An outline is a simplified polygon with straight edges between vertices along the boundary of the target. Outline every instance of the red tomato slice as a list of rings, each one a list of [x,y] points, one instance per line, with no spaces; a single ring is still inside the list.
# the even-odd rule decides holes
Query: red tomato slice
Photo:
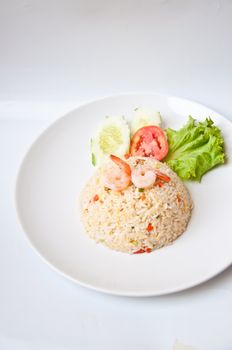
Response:
[[[162,160],[166,156],[168,152],[168,143],[164,131],[160,127],[156,126],[146,126],[139,129],[134,135],[132,139],[131,144],[130,152],[132,156],[154,157],[158,160]]]

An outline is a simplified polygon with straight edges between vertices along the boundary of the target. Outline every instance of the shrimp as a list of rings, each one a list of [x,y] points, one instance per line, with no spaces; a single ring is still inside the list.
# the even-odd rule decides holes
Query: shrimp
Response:
[[[120,158],[113,155],[110,155],[110,159],[119,167],[115,168],[111,168],[106,170],[104,178],[104,184],[106,187],[111,189],[115,191],[121,191],[125,189],[130,185],[131,181],[131,169],[128,163],[124,161]]]
[[[171,178],[165,174],[161,172],[158,170],[156,170],[156,175],[158,179],[168,183],[169,182],[171,181]]]
[[[140,167],[133,170],[131,175],[133,184],[137,187],[140,188],[149,188],[153,186],[156,180],[156,174],[154,170],[149,168],[144,167]]]

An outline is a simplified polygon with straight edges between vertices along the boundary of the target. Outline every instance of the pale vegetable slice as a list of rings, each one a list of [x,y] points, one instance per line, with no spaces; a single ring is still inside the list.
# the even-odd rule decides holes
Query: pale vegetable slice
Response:
[[[156,111],[146,108],[136,108],[134,111],[134,115],[132,120],[131,123],[131,135],[133,136],[136,131],[141,128],[145,126],[155,125],[157,126],[161,126],[161,122],[162,122],[160,113]]]
[[[98,167],[104,163],[109,159],[109,155],[112,154],[121,157],[125,155],[129,150],[130,144],[130,131],[127,123],[123,116],[111,116],[105,118],[101,125],[98,127],[94,136],[91,140],[92,164]]]

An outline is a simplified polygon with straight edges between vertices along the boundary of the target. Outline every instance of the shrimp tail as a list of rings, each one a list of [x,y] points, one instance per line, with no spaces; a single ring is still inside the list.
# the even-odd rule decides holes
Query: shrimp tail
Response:
[[[158,170],[154,171],[156,172],[156,175],[158,179],[168,183],[169,182],[171,181],[171,178],[165,174],[161,172]]]
[[[131,169],[128,163],[123,160],[120,158],[116,156],[111,154],[110,157],[110,158],[115,164],[119,166],[119,168],[129,176],[131,176]]]

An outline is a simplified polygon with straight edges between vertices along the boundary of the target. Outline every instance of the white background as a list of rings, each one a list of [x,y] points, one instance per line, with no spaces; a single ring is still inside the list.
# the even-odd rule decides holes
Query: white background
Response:
[[[29,246],[17,221],[14,205],[14,187],[17,170],[24,153],[41,131],[55,119],[85,100],[116,93],[139,91],[152,91],[190,98],[209,106],[232,120],[231,94],[232,90],[232,1],[136,0],[104,0],[98,1],[46,0],[0,0],[0,223],[0,350],[21,350],[126,349],[172,350],[176,341],[189,345],[198,350],[232,350],[232,268],[208,282],[188,291],[164,297],[132,299],[107,296],[76,286],[53,272],[34,253]]]

